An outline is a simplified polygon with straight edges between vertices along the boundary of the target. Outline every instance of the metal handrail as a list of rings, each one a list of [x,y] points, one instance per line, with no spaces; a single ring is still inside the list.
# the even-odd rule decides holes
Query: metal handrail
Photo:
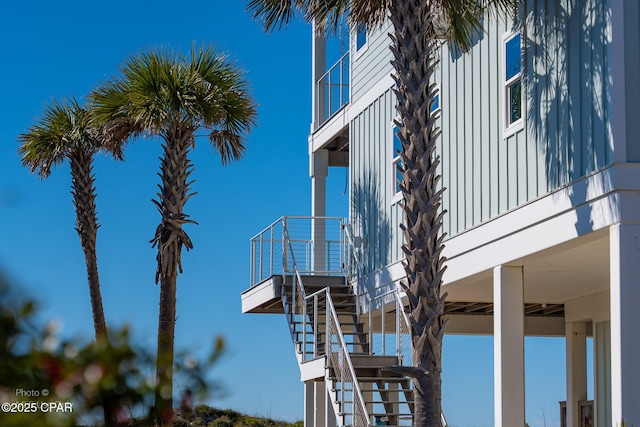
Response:
[[[347,51],[316,81],[317,104],[316,115],[317,113],[316,121],[319,127],[325,123],[349,101],[349,95],[348,91],[349,85],[349,52]],[[336,106],[332,101],[332,89],[338,87],[338,102]],[[337,70],[338,74],[338,83],[333,83],[333,76]],[[327,94],[321,89],[326,88],[330,88]],[[344,92],[346,88],[346,95]]]
[[[297,313],[302,314],[302,360],[306,360],[306,339],[308,315],[307,310],[307,302],[313,299],[313,332],[315,336],[313,341],[314,351],[314,357],[319,356],[318,345],[319,328],[318,321],[320,313],[318,301],[320,297],[324,296],[326,303],[325,309],[326,313],[325,340],[324,352],[330,365],[334,369],[343,392],[346,384],[351,384],[353,388],[352,393],[352,425],[367,427],[370,425],[363,395],[356,378],[355,372],[340,325],[336,310],[330,295],[329,288],[325,288],[311,294],[307,295],[304,289],[301,276],[287,225],[287,218],[282,218],[283,224],[283,262],[287,262],[290,256],[292,261],[292,271],[283,270],[283,274],[292,273],[292,296],[290,313],[291,318],[290,327],[293,334],[294,330],[294,319]],[[342,356],[336,355],[333,351],[333,345],[337,345]],[[281,296],[285,300],[285,291]],[[288,306],[285,302],[285,312]],[[334,344],[334,337],[338,339]],[[344,391],[341,395],[344,400]],[[345,243],[341,241],[341,247]],[[345,406],[343,401],[343,411]]]
[[[356,271],[355,277],[358,278],[362,277],[364,273],[364,265],[359,257],[356,256],[356,249],[355,240],[353,236],[350,224],[344,224],[343,227],[345,239],[345,242],[348,246],[348,248],[344,250],[345,255],[350,253],[349,259],[355,263]],[[350,267],[352,262],[346,262],[346,265]],[[349,273],[351,271],[347,270]]]
[[[344,409],[345,384],[352,384],[352,425],[357,426],[370,426],[370,421],[362,392],[360,388],[345,340],[341,330],[339,320],[331,297],[327,287],[325,288],[326,294],[327,310],[326,323],[327,321],[325,351],[328,357],[327,358],[336,375],[342,388],[341,392],[342,404]],[[339,351],[337,355],[333,350],[333,338],[335,335],[338,340]]]
[[[293,262],[293,269],[294,279],[292,285],[292,298],[293,308],[292,312],[295,316],[296,311],[296,307],[295,305],[298,300],[296,297],[296,292],[297,290],[300,296],[299,298],[303,300],[306,299],[306,294],[303,286],[302,285],[302,278],[298,269],[297,264],[295,258],[295,254],[292,247],[287,228],[286,229],[286,225],[283,229],[283,239],[286,243],[289,248],[291,257]],[[285,251],[283,251],[284,262],[288,261],[288,257]]]
[[[406,334],[411,336],[411,326],[409,318],[404,309],[404,305],[401,297],[399,288],[397,286],[394,292],[396,305],[396,320],[397,324],[396,326],[398,333],[396,337],[397,341],[399,364],[403,365],[404,354],[402,346],[402,335]],[[413,344],[412,340],[409,340],[412,354],[413,352]]]
[[[298,255],[296,260],[300,274],[329,275],[343,275],[346,256],[344,252],[346,247],[342,230],[343,222],[341,217],[283,216],[271,224],[251,239],[251,258],[250,287],[254,287],[270,277],[288,272],[293,269],[291,260],[287,256],[294,253]],[[314,236],[313,231],[316,224],[320,224],[319,229],[324,231],[321,237]],[[290,236],[285,244],[284,232],[285,228]],[[282,251],[282,260],[278,263],[277,254]]]

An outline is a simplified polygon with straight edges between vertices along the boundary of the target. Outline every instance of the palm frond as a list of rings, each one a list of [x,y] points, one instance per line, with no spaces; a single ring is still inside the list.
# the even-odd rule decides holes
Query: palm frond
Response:
[[[482,2],[484,10],[488,13],[507,15],[511,14],[515,16],[515,15],[522,0],[483,0]]]
[[[46,179],[50,174],[52,167],[64,161],[73,150],[84,150],[88,152],[95,152],[99,148],[95,141],[95,130],[91,122],[91,112],[81,107],[75,99],[71,98],[61,102],[55,101],[46,105],[42,116],[24,133],[17,138],[21,144],[18,151],[21,156],[22,164]]]
[[[117,147],[133,137],[146,134],[163,135],[174,123],[181,123],[195,129],[202,126],[210,132],[221,132],[225,137],[210,138],[225,163],[241,156],[244,149],[243,137],[255,123],[256,106],[248,91],[248,85],[241,70],[224,54],[211,45],[197,47],[194,43],[188,56],[170,49],[157,49],[131,57],[122,67],[121,75],[100,85],[92,96],[97,119],[104,124],[102,138],[105,144]],[[238,147],[225,147],[225,144],[236,144]],[[238,137],[230,136],[234,131]]]
[[[349,13],[348,20],[352,28],[356,28],[360,25],[365,24],[370,28],[377,28],[387,19],[388,13],[388,9],[391,5],[391,0],[351,0],[349,7]]]
[[[246,9],[252,16],[252,18],[258,21],[262,24],[265,31],[272,31],[276,29],[281,29],[287,26],[298,12],[303,14],[310,2],[309,0],[250,0]]]
[[[261,23],[266,31],[271,31],[285,27],[297,16],[301,16],[307,23],[315,23],[317,29],[322,32],[331,33],[335,32],[345,20],[353,28],[364,23],[372,28],[377,27],[385,21],[391,0],[250,0],[246,8],[253,18]]]
[[[476,0],[440,0],[441,12],[445,21],[447,30],[445,34],[446,41],[452,44],[455,48],[465,52],[469,50],[473,45],[475,36],[484,31],[482,19],[484,12],[483,5]]]

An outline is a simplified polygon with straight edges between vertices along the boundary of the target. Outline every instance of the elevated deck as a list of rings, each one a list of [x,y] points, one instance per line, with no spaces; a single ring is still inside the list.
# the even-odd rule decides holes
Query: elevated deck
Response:
[[[282,284],[288,284],[283,282],[283,276],[279,274],[269,277],[241,294],[242,304],[242,313],[277,314],[284,314],[284,308],[282,304]],[[310,292],[314,292],[325,287],[336,288],[345,286],[345,278],[340,276],[312,275],[302,275],[301,277],[305,284],[306,288],[310,289]]]

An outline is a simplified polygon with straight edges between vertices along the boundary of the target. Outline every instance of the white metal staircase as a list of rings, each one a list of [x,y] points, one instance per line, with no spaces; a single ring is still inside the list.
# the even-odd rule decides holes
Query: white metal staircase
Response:
[[[412,384],[409,379],[390,370],[392,366],[402,364],[403,360],[410,360],[410,345],[408,323],[400,297],[396,291],[383,295],[377,305],[382,307],[379,319],[374,320],[372,299],[366,295],[357,295],[349,280],[351,274],[356,268],[348,234],[340,218],[282,217],[252,240],[252,283],[259,283],[273,276],[280,276],[280,299],[289,327],[301,370],[309,363],[324,361],[324,382],[339,425],[365,427],[378,425],[407,426],[412,424],[413,402]],[[392,314],[395,322],[384,321]]]

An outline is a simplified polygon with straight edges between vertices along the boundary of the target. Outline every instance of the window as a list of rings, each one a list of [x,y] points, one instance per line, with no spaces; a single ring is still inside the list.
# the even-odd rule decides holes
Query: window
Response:
[[[439,98],[439,94],[436,94],[434,98],[430,108],[430,112],[432,113],[440,108]]]
[[[401,189],[400,185],[402,182],[402,174],[398,168],[402,166],[402,162],[399,154],[402,149],[402,144],[398,135],[398,128],[394,125],[392,129],[393,152],[392,159],[393,192],[395,196],[391,199],[395,202],[400,198]]]
[[[522,105],[522,59],[521,34],[517,32],[508,35],[504,37],[504,94],[505,106],[504,110],[505,128],[504,136],[506,137],[523,128]]]
[[[367,42],[367,34],[366,25],[362,24],[358,26],[356,34],[356,52],[361,50],[366,44]]]

